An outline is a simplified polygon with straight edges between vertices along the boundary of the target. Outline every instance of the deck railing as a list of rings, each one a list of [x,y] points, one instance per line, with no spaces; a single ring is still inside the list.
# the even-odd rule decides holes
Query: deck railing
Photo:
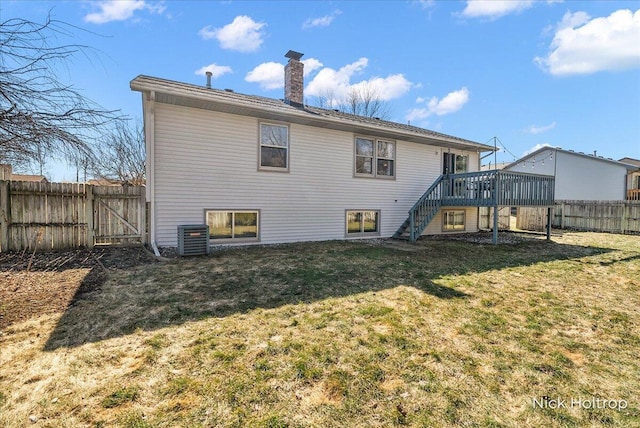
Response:
[[[498,170],[492,170],[459,174],[448,174],[440,176],[419,199],[410,210],[408,218],[393,236],[400,237],[408,230],[408,238],[413,242],[419,237],[441,207],[454,206],[492,207],[505,206],[552,206],[554,202],[554,192],[555,182],[553,176],[549,176]]]
[[[554,204],[554,177],[541,175],[497,170],[457,174],[452,174],[443,176],[442,206],[549,206]]]
[[[640,189],[631,189],[627,190],[627,200],[634,201],[640,201]]]

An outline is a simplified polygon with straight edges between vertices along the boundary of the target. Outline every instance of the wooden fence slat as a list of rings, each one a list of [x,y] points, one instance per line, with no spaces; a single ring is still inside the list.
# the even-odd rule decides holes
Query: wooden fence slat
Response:
[[[9,181],[0,181],[0,252],[9,250],[9,227],[11,220],[10,212]]]
[[[146,229],[146,212],[145,190],[143,186],[93,186],[80,183],[41,183],[10,181],[0,181],[0,251],[32,249],[47,250],[92,246],[96,243],[96,231],[100,238],[100,244],[139,244],[144,242]],[[99,223],[103,216],[106,224]]]
[[[557,201],[553,211],[552,226],[556,228],[607,232],[616,233],[640,233],[640,201]],[[545,224],[545,214],[542,209],[535,207],[524,207],[518,209],[517,228],[525,230],[543,231]]]

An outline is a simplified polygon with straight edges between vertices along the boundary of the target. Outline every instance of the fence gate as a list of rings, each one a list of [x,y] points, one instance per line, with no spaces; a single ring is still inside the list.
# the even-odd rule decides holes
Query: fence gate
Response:
[[[91,189],[93,201],[93,224],[91,228],[93,232],[94,244],[99,245],[112,244],[129,245],[144,242],[146,230],[145,219],[145,187],[133,186],[96,186]]]

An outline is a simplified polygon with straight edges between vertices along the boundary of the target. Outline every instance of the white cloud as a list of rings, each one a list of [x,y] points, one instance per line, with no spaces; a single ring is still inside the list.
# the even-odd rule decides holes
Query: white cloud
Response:
[[[301,61],[304,65],[303,73],[305,77],[312,73],[314,71],[323,66],[323,63],[318,60],[314,58],[311,58]]]
[[[363,57],[352,63],[344,66],[337,70],[328,67],[322,68],[305,88],[305,95],[309,96],[324,97],[330,97],[329,103],[339,104],[343,102],[352,91],[358,91],[362,90],[371,91],[382,101],[388,101],[399,97],[408,92],[412,84],[401,74],[395,74],[384,77],[375,77],[357,82],[352,83],[352,79],[363,71],[368,65],[368,59]]]
[[[261,63],[245,76],[245,81],[254,83],[258,83],[263,90],[269,90],[281,88],[284,86],[284,65],[274,62]]]
[[[232,22],[221,28],[212,28],[208,26],[201,29],[198,34],[205,40],[212,39],[216,39],[220,44],[221,48],[243,52],[252,52],[257,50],[262,44],[265,35],[263,29],[267,23],[255,22],[252,18],[242,15],[234,18]]]
[[[203,67],[195,71],[195,75],[205,75],[207,71],[211,72],[214,79],[223,75],[227,73],[232,73],[231,67],[225,66],[221,66],[214,63]]]
[[[303,29],[307,29],[317,27],[325,27],[330,25],[336,17],[342,13],[340,10],[336,10],[329,15],[316,18],[310,18],[305,21],[302,26]]]
[[[517,13],[533,7],[533,0],[468,0],[465,8],[460,15],[470,18],[482,18],[497,19],[512,13]]]
[[[166,8],[162,3],[152,5],[143,0],[110,0],[94,3],[100,11],[87,14],[84,18],[85,21],[96,24],[102,24],[114,21],[122,21],[127,20],[133,17],[135,12],[139,10],[146,10],[152,13],[162,14]]]
[[[284,87],[284,65],[276,62],[267,62],[257,66],[245,76],[245,81],[254,83],[258,83],[263,90],[271,90]],[[310,58],[302,61],[304,65],[304,75],[305,77],[323,65],[320,61],[314,58]]]
[[[585,12],[567,13],[557,27],[548,55],[544,57],[536,57],[533,61],[545,71],[553,75],[564,75],[587,74],[604,71],[622,70],[640,67],[640,10],[633,12],[629,10],[617,10],[607,17],[591,19]]]
[[[538,134],[546,132],[551,130],[555,128],[556,124],[556,122],[555,121],[548,125],[543,126],[539,126],[531,125],[525,130],[526,133],[535,134],[533,135]]]
[[[523,156],[526,156],[544,147],[553,147],[549,144],[547,143],[543,143],[541,144],[537,144],[528,150],[523,153]]]
[[[359,82],[351,85],[351,89],[356,91],[356,93],[366,93],[366,91],[371,91],[382,101],[388,101],[400,97],[409,91],[411,87],[411,82],[406,79],[403,74],[393,74],[384,78],[380,77],[374,77],[368,80]]]
[[[417,0],[416,4],[417,3],[424,9],[428,9],[434,7],[436,2],[434,1],[436,0]]]
[[[368,58],[361,58],[354,62],[346,65],[337,70],[323,66],[322,62],[312,57],[304,61],[304,76],[307,77],[317,70],[319,70],[304,89],[305,96],[328,98],[327,103],[337,105],[342,103],[352,91],[365,91],[373,93],[382,101],[388,101],[399,97],[407,93],[413,84],[401,74],[395,74],[384,77],[374,77],[356,82],[352,82],[353,78],[364,70],[368,64]],[[248,82],[258,83],[263,90],[278,89],[284,87],[284,65],[274,62],[268,62],[259,65],[248,73],[244,79]]]
[[[433,115],[440,116],[456,112],[462,108],[469,100],[470,92],[466,87],[461,88],[461,89],[451,92],[441,99],[433,97],[427,101],[426,99],[420,97],[416,102],[427,102],[427,107],[417,108],[411,110],[406,117],[409,121],[424,119]]]

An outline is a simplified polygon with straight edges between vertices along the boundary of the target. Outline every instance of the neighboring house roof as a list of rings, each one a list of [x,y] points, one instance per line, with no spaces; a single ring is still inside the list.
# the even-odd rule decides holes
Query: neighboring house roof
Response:
[[[504,169],[508,169],[515,165],[528,160],[534,158],[540,154],[548,151],[552,151],[569,154],[569,155],[587,158],[598,161],[605,162],[611,164],[615,164],[619,166],[623,166],[629,170],[634,170],[638,167],[629,164],[600,156],[593,155],[580,152],[576,152],[572,150],[565,150],[558,147],[545,146],[517,160],[504,167]]]
[[[36,182],[47,183],[48,181],[46,177],[42,175],[38,175],[18,174],[13,174],[12,172],[11,176],[11,180],[14,181],[21,181]]]
[[[618,161],[626,164],[633,165],[639,168],[640,168],[640,160],[628,157],[625,157],[621,159]]]
[[[481,171],[497,170],[501,170],[510,164],[507,162],[490,163],[492,162],[482,165],[481,167]]]
[[[494,147],[472,141],[410,125],[310,106],[297,107],[286,103],[282,100],[237,93],[230,90],[215,89],[148,76],[140,75],[131,81],[130,86],[132,90],[152,93],[152,97],[158,102],[255,117],[270,120],[278,120],[323,128],[374,135],[381,138],[389,138],[464,150],[493,151]]]
[[[122,183],[118,181],[114,180],[107,179],[101,178],[103,179],[88,179],[87,184],[99,186],[120,186]]]

